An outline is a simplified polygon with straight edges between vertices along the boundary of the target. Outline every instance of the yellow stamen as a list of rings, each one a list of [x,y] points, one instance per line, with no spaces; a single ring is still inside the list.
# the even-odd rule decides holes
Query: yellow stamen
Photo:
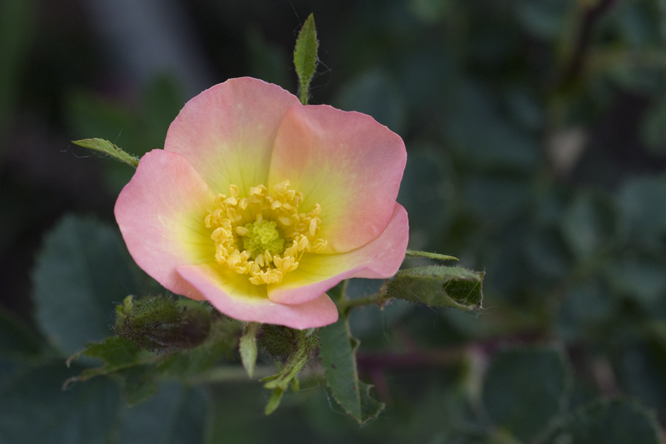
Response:
[[[303,200],[303,194],[290,188],[289,180],[274,185],[271,192],[262,184],[249,188],[247,196],[240,196],[239,188],[235,185],[230,185],[228,194],[221,194],[216,197],[214,207],[204,219],[205,226],[212,230],[211,237],[215,244],[216,250],[215,256],[218,263],[240,274],[248,274],[250,283],[257,285],[280,283],[286,273],[296,270],[302,257],[305,252],[323,252],[328,242],[318,237],[321,221],[320,216],[322,209],[317,203],[309,213],[299,213],[299,208]]]

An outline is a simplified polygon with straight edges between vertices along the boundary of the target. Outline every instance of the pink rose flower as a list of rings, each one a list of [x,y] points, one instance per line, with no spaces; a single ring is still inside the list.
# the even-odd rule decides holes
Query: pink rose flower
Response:
[[[145,153],[133,177],[119,195],[114,212],[128,249],[136,263],[168,290],[196,300],[207,300],[224,314],[240,320],[283,325],[299,329],[323,326],[337,321],[338,311],[325,292],[347,277],[388,278],[396,273],[404,257],[408,239],[408,221],[406,212],[396,199],[406,160],[405,146],[400,137],[365,114],[341,111],[328,106],[302,106],[295,96],[279,87],[250,77],[230,80],[210,88],[188,102],[168,130],[164,148]]]

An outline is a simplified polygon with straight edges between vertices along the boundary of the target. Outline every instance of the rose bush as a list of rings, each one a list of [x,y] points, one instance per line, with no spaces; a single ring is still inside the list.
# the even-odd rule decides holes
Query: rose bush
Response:
[[[325,292],[347,277],[390,278],[397,271],[405,255],[408,238],[408,221],[406,212],[396,199],[406,160],[403,139],[365,114],[341,111],[328,106],[301,105],[296,97],[279,87],[253,78],[238,78],[213,86],[188,102],[170,126],[163,149],[156,149],[143,156],[134,176],[119,195],[114,212],[127,247],[138,265],[170,291],[197,300],[207,300],[224,314],[240,320],[283,325],[299,329],[317,327],[336,322],[339,312]]]

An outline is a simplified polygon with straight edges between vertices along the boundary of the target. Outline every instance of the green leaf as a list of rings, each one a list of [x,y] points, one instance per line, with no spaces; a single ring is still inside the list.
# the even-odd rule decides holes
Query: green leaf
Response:
[[[268,41],[264,36],[260,28],[255,26],[250,25],[245,34],[245,38],[247,53],[249,60],[249,76],[257,78],[281,86],[286,89],[291,84],[290,71],[288,64],[288,58],[284,51],[283,47],[273,42]]]
[[[204,443],[204,425],[207,415],[207,399],[201,390],[186,387],[176,382],[159,384],[159,392],[156,396],[142,404],[126,410],[123,420],[118,429],[118,443],[184,444]]]
[[[318,44],[314,19],[313,14],[310,14],[299,33],[294,52],[294,62],[295,68],[299,81],[299,97],[302,104],[307,105],[309,98],[309,86],[316,70],[318,60],[317,56],[318,50]]]
[[[563,296],[559,310],[557,324],[558,336],[568,341],[581,341],[600,331],[604,324],[610,322],[617,309],[618,298],[609,297],[610,291],[606,282],[597,278],[589,278],[571,287]]]
[[[640,135],[643,142],[650,151],[656,155],[663,156],[666,152],[666,96],[662,96],[658,100],[646,113],[640,124]]]
[[[371,398],[369,392],[372,386],[359,381],[355,354],[360,342],[351,336],[347,319],[342,316],[335,323],[320,329],[321,345],[320,355],[325,369],[327,384],[339,405],[361,425],[377,417],[386,405]]]
[[[5,386],[0,395],[0,439],[3,443],[22,444],[38,443],[43,444],[108,444],[108,436],[116,425],[120,403],[120,393],[116,384],[104,377],[85,384],[76,384],[64,392],[61,385],[74,370],[68,369],[60,362],[29,371]]]
[[[39,254],[32,274],[33,286],[33,297],[36,307],[36,319],[41,330],[50,342],[63,351],[64,356],[69,356],[82,349],[87,342],[100,340],[109,335],[114,313],[114,306],[128,294],[142,292],[141,272],[131,259],[117,230],[89,218],[65,216],[46,237],[43,248]]]
[[[134,364],[130,367],[117,373],[122,377],[122,387],[123,395],[128,406],[131,407],[138,405],[148,400],[159,393],[156,383],[157,372],[155,370],[155,366],[147,365],[138,365]]]
[[[627,443],[644,444],[659,444],[661,433],[653,414],[635,402],[622,399],[614,399],[612,400],[599,400],[593,401],[579,408],[564,421],[559,424],[549,436],[546,444],[555,444],[565,442],[569,444],[623,444]]]
[[[456,97],[449,102],[450,110],[442,127],[451,139],[451,147],[457,155],[470,165],[487,170],[504,170],[529,172],[537,166],[539,161],[540,143],[531,133],[520,130],[507,119],[506,113],[502,111],[490,91],[473,82],[466,82],[456,88]],[[494,180],[498,186],[504,187],[512,182],[511,180]],[[512,204],[511,196],[495,204],[500,205]],[[491,188],[487,191],[494,194],[502,193],[503,189],[495,191]]]
[[[464,310],[477,310],[481,308],[483,296],[482,287],[484,272],[478,272],[459,267],[427,266],[400,270],[392,280],[388,282],[387,291],[389,296],[431,306],[442,307],[452,307]]]
[[[168,378],[188,378],[196,376],[209,369],[225,354],[230,355],[237,343],[237,338],[240,331],[240,323],[220,315],[213,323],[208,339],[196,348],[190,349],[174,349],[169,353],[154,353],[140,349],[137,345],[121,337],[110,337],[99,343],[88,343],[85,349],[72,356],[68,361],[69,363],[83,355],[102,360],[104,365],[84,369],[79,375],[68,379],[67,384],[77,381],[85,381],[98,376],[108,375],[120,379],[123,386],[123,393],[129,405],[136,405],[157,394],[156,381]]]
[[[628,296],[640,303],[649,308],[660,300],[666,290],[666,276],[664,272],[665,265],[663,261],[651,256],[628,253],[613,259],[612,263],[606,270],[609,282],[614,290],[624,296]]]
[[[124,369],[135,364],[141,351],[137,346],[123,338],[117,337],[107,337],[103,342],[97,343],[88,343],[85,349],[70,357],[67,362],[68,366],[74,360],[78,358],[82,355],[102,360],[106,364],[102,367],[85,369],[81,375],[80,380],[86,380],[99,375],[114,373]]]
[[[5,309],[4,307],[0,306],[0,356],[25,357],[33,356],[38,354],[42,351],[43,345],[41,338],[26,325],[17,317]]]
[[[413,143],[410,146],[410,158],[406,165],[397,200],[404,206],[409,215],[410,230],[414,233],[418,233],[419,246],[432,245],[440,245],[440,239],[447,231],[456,216],[457,182],[450,153],[442,151],[439,146],[426,143],[421,144]],[[407,250],[408,256],[411,250]]]
[[[239,350],[243,366],[248,374],[249,378],[253,377],[257,356],[257,349],[256,336],[261,326],[259,323],[251,322],[246,327],[244,334],[240,339]]]
[[[73,360],[77,359],[82,355],[101,360],[105,363],[101,367],[86,368],[77,376],[69,378],[64,384],[65,388],[78,381],[86,381],[98,376],[109,375],[118,377],[122,380],[123,392],[127,403],[131,406],[144,401],[157,393],[157,389],[151,376],[151,367],[141,363],[157,360],[156,356],[147,352],[143,352],[134,344],[121,337],[108,337],[102,343],[88,343],[85,349],[70,357],[67,362],[68,367]]]
[[[640,244],[644,248],[649,248],[661,252],[662,248],[660,241],[662,237],[666,232],[666,207],[663,203],[663,199],[666,194],[666,179],[663,175],[653,177],[638,177],[624,182],[617,196],[620,232],[627,239]]]
[[[566,29],[566,21],[569,5],[567,2],[557,1],[523,1],[516,3],[516,14],[523,27],[530,33],[536,37],[547,41],[554,40],[563,29]]]
[[[341,109],[349,111],[357,111],[370,115],[380,123],[386,126],[395,132],[400,133],[405,129],[406,119],[405,105],[399,90],[394,84],[389,76],[383,70],[373,70],[365,72],[350,81],[340,88],[338,97],[334,100],[334,104]]]
[[[72,141],[76,145],[104,153],[119,161],[127,164],[137,169],[140,159],[137,157],[129,154],[109,141],[102,139],[94,138],[92,139],[84,139]]]
[[[607,251],[612,244],[615,228],[615,209],[610,201],[604,195],[596,193],[585,193],[576,197],[563,218],[561,227],[564,238],[575,255],[580,260],[589,260]]]
[[[549,423],[564,409],[568,398],[571,377],[570,370],[562,353],[555,348],[516,347],[500,351],[493,357],[483,384],[482,401],[488,416],[496,426],[508,431],[521,440],[527,441],[544,430]]]

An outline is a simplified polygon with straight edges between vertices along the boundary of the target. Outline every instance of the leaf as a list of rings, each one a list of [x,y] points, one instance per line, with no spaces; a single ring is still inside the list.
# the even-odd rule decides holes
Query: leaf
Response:
[[[457,211],[456,200],[457,184],[452,161],[448,152],[443,152],[438,146],[425,143],[420,145],[415,143],[410,145],[410,158],[406,165],[397,200],[404,206],[409,215],[410,229],[422,239],[420,245],[440,245],[439,240],[448,229],[455,218]],[[407,255],[409,256],[411,250],[407,250]]]
[[[464,310],[477,310],[481,308],[483,296],[482,291],[483,278],[485,273],[473,271],[461,267],[427,266],[400,270],[393,279],[388,282],[387,291],[389,296],[431,306],[442,307],[452,307]]]
[[[653,155],[664,156],[666,149],[666,97],[662,95],[650,109],[646,113],[640,124],[639,133],[644,144]]]
[[[554,40],[563,29],[566,29],[566,23],[568,3],[559,1],[539,1],[535,2],[529,1],[523,1],[516,4],[516,14],[523,27],[530,33],[536,37],[547,41]]]
[[[283,47],[266,39],[259,27],[253,26],[248,26],[245,34],[245,38],[248,60],[249,58],[249,76],[257,78],[281,86],[287,90],[292,81],[288,76],[290,69],[286,55]]]
[[[62,444],[107,444],[109,434],[117,424],[120,398],[120,393],[116,384],[104,377],[85,384],[77,384],[66,391],[62,391],[62,383],[74,370],[69,370],[60,362],[37,368],[24,374],[7,385],[0,394],[0,439],[4,442],[15,444]]]
[[[622,444],[626,443],[647,444],[657,444],[661,442],[659,428],[653,414],[637,403],[623,399],[615,399],[611,400],[595,400],[581,407],[571,414],[550,433],[546,444],[555,444],[565,442],[569,444]]]
[[[150,365],[133,365],[132,367],[121,371],[117,374],[123,378],[122,383],[123,395],[128,407],[132,407],[140,404],[148,400],[158,394],[158,388],[156,384],[156,375],[155,367]]]
[[[451,147],[457,155],[471,165],[486,170],[504,170],[529,172],[539,164],[540,142],[530,133],[519,129],[508,120],[506,113],[501,111],[490,91],[476,83],[467,81],[455,88],[455,97],[449,102],[450,112],[446,117],[443,128],[452,141]],[[499,202],[505,205],[512,202],[510,198]]]
[[[23,357],[30,357],[39,354],[42,350],[43,346],[42,341],[36,333],[34,332],[17,317],[1,306],[0,307],[0,356]]]
[[[254,322],[250,322],[246,327],[244,334],[240,339],[239,350],[243,366],[248,374],[249,378],[253,377],[257,356],[257,349],[256,336],[261,326],[261,324]]]
[[[334,102],[340,109],[360,112],[370,115],[380,123],[385,125],[393,131],[399,133],[403,132],[407,120],[404,101],[398,89],[387,74],[381,70],[371,70],[364,73],[348,82],[341,88],[338,96]]]
[[[569,395],[571,375],[563,354],[555,348],[515,347],[500,351],[493,357],[483,383],[482,399],[484,408],[491,420],[496,426],[508,431],[521,440],[527,441],[544,430],[551,420],[563,410]]]
[[[604,195],[595,193],[579,194],[566,212],[561,225],[562,233],[564,238],[575,255],[580,260],[588,260],[607,251],[612,244],[615,231],[615,209],[610,201]]]
[[[97,343],[88,343],[85,349],[69,358],[67,362],[68,366],[74,359],[78,358],[82,355],[102,360],[106,364],[102,367],[84,369],[80,377],[76,379],[86,380],[99,375],[114,373],[134,365],[139,357],[140,350],[137,346],[123,338],[117,337],[107,337],[103,342]]]
[[[98,343],[88,343],[84,349],[69,358],[68,364],[84,355],[88,357],[102,360],[104,365],[83,369],[79,375],[69,379],[66,385],[76,381],[85,381],[100,376],[107,375],[119,378],[123,385],[123,393],[129,405],[136,405],[148,399],[157,393],[156,381],[166,378],[187,378],[195,376],[209,369],[225,354],[230,354],[237,344],[237,338],[240,331],[240,323],[220,315],[211,325],[211,333],[205,342],[193,349],[175,349],[169,353],[160,354],[142,350],[135,344],[121,337],[109,337]]]
[[[202,390],[189,388],[175,382],[159,384],[159,392],[156,396],[142,404],[127,410],[126,411],[122,422],[118,428],[118,443],[184,444],[199,443],[204,442],[204,425],[207,415],[207,400]]]
[[[616,312],[619,299],[609,297],[610,291],[606,282],[597,278],[589,278],[573,286],[565,293],[559,309],[557,324],[559,336],[568,341],[579,341],[589,337],[601,329],[605,323],[610,322],[611,318]]]
[[[370,397],[369,391],[372,386],[359,381],[355,354],[360,342],[352,337],[349,328],[348,320],[342,316],[335,323],[320,329],[321,345],[320,355],[325,369],[327,384],[339,405],[361,425],[377,417],[384,410],[385,404],[379,402]]]
[[[666,205],[663,205],[663,198],[666,193],[666,179],[663,175],[653,177],[641,177],[628,180],[620,188],[617,198],[619,218],[619,230],[623,236],[645,248],[649,248],[661,252],[662,248],[660,241],[666,231]]]
[[[316,70],[318,59],[317,55],[318,51],[318,44],[314,19],[313,14],[310,14],[299,33],[294,52],[294,62],[295,68],[299,81],[299,97],[302,104],[307,105],[309,97],[309,86]]]
[[[46,237],[43,248],[39,254],[32,274],[33,288],[33,297],[36,307],[36,319],[41,330],[52,344],[63,351],[64,356],[69,356],[82,349],[87,342],[100,340],[109,335],[114,313],[114,306],[128,294],[142,292],[141,272],[131,259],[117,230],[92,219],[66,215]]]
[[[660,300],[666,290],[666,276],[664,273],[664,262],[654,257],[632,253],[627,253],[614,259],[606,271],[608,279],[614,290],[619,293],[630,297],[648,308],[652,306]]]
[[[109,141],[102,139],[94,138],[92,139],[84,139],[72,141],[76,145],[104,153],[119,161],[127,164],[137,169],[140,159],[137,157],[129,154]]]

